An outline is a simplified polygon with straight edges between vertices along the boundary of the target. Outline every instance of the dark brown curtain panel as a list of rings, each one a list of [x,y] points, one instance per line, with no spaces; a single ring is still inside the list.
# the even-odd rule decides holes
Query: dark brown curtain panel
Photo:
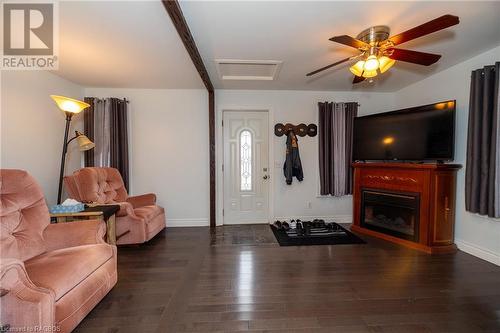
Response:
[[[352,142],[354,118],[357,116],[358,103],[338,103],[318,102],[319,112],[319,160],[320,182],[320,194],[325,195],[340,196],[352,194]]]
[[[128,144],[128,133],[127,104],[126,100],[115,98],[111,98],[101,99],[93,97],[85,97],[84,101],[92,105],[84,112],[84,129],[85,133],[97,146],[93,149],[85,152],[85,166],[88,167],[94,166],[99,167],[113,167],[119,170],[121,174],[127,189],[129,188],[129,167]]]
[[[499,196],[500,187],[498,174],[500,161],[498,140],[499,130],[499,81],[500,61],[494,65],[485,67],[472,72],[470,91],[467,149],[465,195],[467,211],[493,217],[500,217]]]
[[[357,115],[358,111],[358,102],[350,102],[346,104],[346,140],[346,194],[353,194],[353,170],[352,166],[353,158],[353,139],[354,119]]]
[[[127,109],[127,101],[115,98],[111,98],[106,100],[109,102],[110,122],[110,166],[119,170],[127,189],[129,188],[129,167],[128,144],[128,132]]]
[[[85,97],[83,101],[91,105],[83,112],[84,116],[84,133],[91,141],[95,142],[94,133],[94,108],[95,98],[91,97]],[[85,167],[90,167],[94,166],[94,155],[93,148],[84,152],[84,163]]]
[[[331,133],[333,129],[332,121],[333,103],[323,102],[318,103],[319,111],[319,161],[320,183],[320,195],[333,195],[333,182],[334,178],[333,167],[333,138]]]

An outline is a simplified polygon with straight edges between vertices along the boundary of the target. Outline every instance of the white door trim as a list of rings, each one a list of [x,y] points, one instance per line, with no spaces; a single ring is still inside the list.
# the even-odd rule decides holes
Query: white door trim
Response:
[[[274,180],[275,176],[274,157],[274,133],[273,129],[274,125],[274,113],[272,108],[259,106],[253,107],[245,107],[228,105],[217,107],[216,117],[216,124],[215,128],[216,132],[216,221],[216,225],[220,226],[224,224],[223,210],[224,206],[224,188],[222,168],[224,156],[223,133],[222,123],[224,111],[257,112],[267,112],[268,116],[269,126],[268,130],[269,158],[270,179],[268,201],[268,221],[270,222],[274,215]]]

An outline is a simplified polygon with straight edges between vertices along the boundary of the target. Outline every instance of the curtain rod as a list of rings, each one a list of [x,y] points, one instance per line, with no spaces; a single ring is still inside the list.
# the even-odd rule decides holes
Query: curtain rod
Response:
[[[350,103],[354,103],[356,102],[337,102],[333,101],[330,103],[341,103],[345,104]],[[361,104],[360,103],[356,103],[359,108],[360,106],[361,108]],[[331,102],[327,102],[325,103],[329,103]]]
[[[95,98],[93,99],[97,100],[97,102],[104,102],[107,100],[103,98],[104,99],[93,97],[91,98]],[[122,102],[129,103],[129,102],[130,101],[125,98],[121,99],[117,98],[114,99],[117,99]]]
[[[354,103],[356,102],[332,102],[335,103],[341,103],[345,104],[350,103]],[[361,105],[360,103],[356,103],[358,107],[362,106]]]

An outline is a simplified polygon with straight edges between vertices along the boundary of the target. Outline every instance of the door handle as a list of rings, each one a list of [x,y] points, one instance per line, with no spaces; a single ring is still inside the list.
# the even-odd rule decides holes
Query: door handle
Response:
[[[265,180],[266,180],[270,177],[268,175],[264,175],[263,178]]]

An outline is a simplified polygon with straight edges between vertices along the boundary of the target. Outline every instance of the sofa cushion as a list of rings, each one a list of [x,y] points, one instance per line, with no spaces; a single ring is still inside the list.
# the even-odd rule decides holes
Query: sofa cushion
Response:
[[[127,201],[126,200],[128,196],[121,176],[117,169],[108,167],[86,167],[74,172],[73,174],[74,180],[78,185],[78,190],[80,198],[83,202],[95,202],[104,204]]]
[[[116,252],[114,257],[106,262],[87,278],[61,298],[56,303],[55,319],[61,329],[57,332],[71,332],[82,320],[105,296],[117,282],[116,257]],[[113,332],[113,328],[108,330],[103,329],[103,332]]]
[[[43,231],[50,222],[49,212],[44,199],[43,192],[32,176],[30,176],[26,171],[20,170],[1,169],[0,172],[0,253],[2,258],[13,258],[24,261],[45,252],[45,247],[43,237]]]
[[[164,214],[164,210],[162,207],[155,205],[148,205],[150,206],[145,206],[134,209],[134,213],[139,217],[145,220],[146,224],[147,223],[156,217],[162,214]]]
[[[28,275],[35,285],[53,290],[56,296],[56,301],[62,297],[90,275],[106,262],[111,259],[113,255],[112,246],[105,244],[93,244],[61,249],[45,253],[26,261],[25,265]]]

